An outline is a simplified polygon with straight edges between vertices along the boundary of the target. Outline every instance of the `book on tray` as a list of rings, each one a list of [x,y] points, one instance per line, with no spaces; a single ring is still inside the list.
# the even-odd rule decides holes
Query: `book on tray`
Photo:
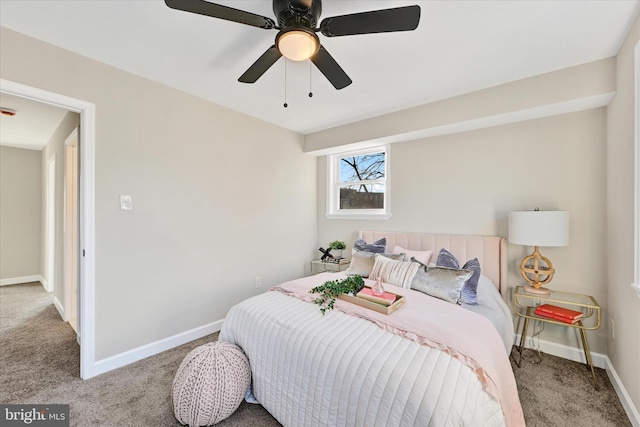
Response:
[[[374,295],[372,289],[366,287],[359,291],[356,296],[363,299],[388,306],[394,303],[398,295],[388,292],[384,292],[382,296]]]
[[[549,304],[544,304],[537,307],[534,311],[535,314],[541,316],[551,318],[555,320],[561,321],[566,323],[573,324],[579,321],[583,318],[584,314],[582,312],[561,307]]]

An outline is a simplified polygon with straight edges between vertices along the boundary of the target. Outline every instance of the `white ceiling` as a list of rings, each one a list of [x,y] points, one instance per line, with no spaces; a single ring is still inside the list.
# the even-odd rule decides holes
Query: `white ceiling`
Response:
[[[67,110],[23,98],[0,93],[0,107],[16,110],[15,116],[0,115],[0,145],[36,150],[40,151],[46,145],[66,114]]]
[[[324,0],[322,17],[419,3],[423,12],[417,31],[330,38],[320,35],[321,42],[353,80],[352,86],[336,91],[316,68],[312,69],[313,98],[308,98],[310,62],[287,62],[287,101],[290,108],[284,109],[284,58],[280,60],[254,84],[238,83],[237,79],[274,41],[276,32],[170,9],[160,0],[105,1],[101,0],[0,0],[0,25],[148,78],[297,132],[308,133],[555,70],[616,55],[640,8],[640,2],[633,0],[514,1],[476,1]],[[236,8],[272,17],[271,2],[266,0],[217,1]]]

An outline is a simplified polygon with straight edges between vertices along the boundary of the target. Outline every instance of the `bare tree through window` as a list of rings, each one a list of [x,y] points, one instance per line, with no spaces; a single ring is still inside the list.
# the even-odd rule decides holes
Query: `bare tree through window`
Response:
[[[385,164],[386,160],[384,151],[374,153],[352,156],[342,157],[340,160],[339,172],[340,176],[340,209],[384,209],[385,175]]]

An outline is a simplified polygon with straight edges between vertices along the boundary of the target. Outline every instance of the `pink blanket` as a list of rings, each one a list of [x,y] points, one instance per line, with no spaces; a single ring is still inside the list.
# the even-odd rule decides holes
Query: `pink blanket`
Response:
[[[447,353],[472,369],[483,385],[485,390],[501,404],[507,426],[526,426],[518,395],[515,379],[502,340],[490,321],[479,315],[455,305],[410,289],[405,289],[391,285],[385,285],[386,290],[406,297],[405,304],[389,316],[337,299],[334,309],[372,321],[385,330]],[[292,296],[311,303],[318,295],[309,294],[309,290],[337,277],[331,273],[324,273],[287,282],[271,289]],[[375,282],[365,279],[366,284],[370,286]]]

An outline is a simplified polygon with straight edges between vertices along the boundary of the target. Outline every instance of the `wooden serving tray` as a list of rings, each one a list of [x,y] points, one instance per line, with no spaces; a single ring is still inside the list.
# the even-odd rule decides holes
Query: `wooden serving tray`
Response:
[[[343,293],[338,296],[338,298],[343,300],[374,311],[387,315],[391,314],[404,304],[406,300],[404,296],[393,294],[396,295],[396,300],[391,305],[387,306],[373,302],[360,298]],[[386,290],[386,292],[393,293]]]

